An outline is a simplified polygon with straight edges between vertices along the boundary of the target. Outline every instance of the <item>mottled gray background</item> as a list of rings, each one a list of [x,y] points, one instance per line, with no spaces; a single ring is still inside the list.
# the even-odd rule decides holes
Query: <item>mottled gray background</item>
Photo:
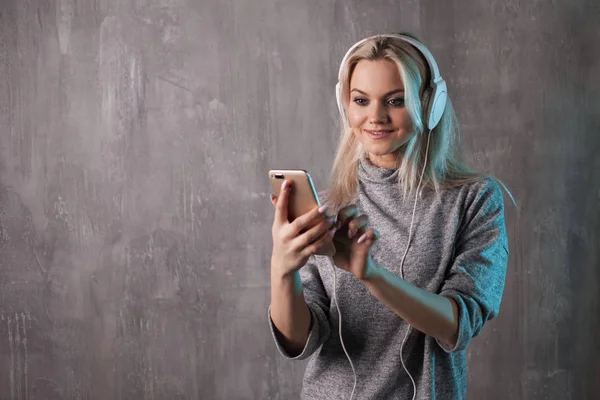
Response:
[[[277,354],[267,329],[271,213],[268,168],[308,168],[322,190],[327,181],[336,139],[337,110],[333,91],[340,57],[355,40],[377,32],[412,30],[431,48],[446,79],[463,128],[464,144],[475,167],[504,179],[520,204],[506,209],[511,255],[501,314],[469,348],[470,399],[597,399],[600,395],[600,303],[599,221],[600,189],[600,9],[598,0],[527,1],[511,0],[336,1],[200,0],[0,0],[0,400],[114,399],[297,399],[304,363],[286,361]]]

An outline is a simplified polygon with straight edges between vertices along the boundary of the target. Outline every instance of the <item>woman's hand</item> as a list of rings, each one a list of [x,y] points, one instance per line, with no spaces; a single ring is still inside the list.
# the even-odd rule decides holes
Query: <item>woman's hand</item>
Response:
[[[359,279],[364,279],[370,277],[373,273],[376,267],[370,256],[370,251],[372,246],[380,236],[379,232],[369,226],[369,221],[367,215],[360,215],[357,205],[351,205],[341,209],[338,214],[337,230],[333,238],[333,242],[336,249],[336,253],[333,258],[334,264],[338,267],[351,273]]]
[[[291,188],[291,181],[285,181],[282,186],[282,190],[278,199],[272,193],[271,200],[275,208],[275,214],[272,228],[273,248],[271,262],[271,271],[281,277],[289,276],[302,267],[311,255],[317,254],[324,245],[331,241],[335,230],[335,216],[329,216],[325,207],[312,210],[290,222],[288,220],[288,207]]]

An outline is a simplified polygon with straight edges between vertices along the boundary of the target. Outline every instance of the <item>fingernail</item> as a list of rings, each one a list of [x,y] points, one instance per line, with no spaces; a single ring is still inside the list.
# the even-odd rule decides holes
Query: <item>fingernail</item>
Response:
[[[324,205],[322,206],[321,206],[318,210],[320,214],[324,214],[329,208],[329,205]]]
[[[359,244],[365,241],[367,237],[367,234],[366,233],[364,234],[358,239],[357,243],[359,243]]]
[[[287,180],[284,180],[283,184],[282,182],[281,190],[283,191],[287,188],[288,182]]]

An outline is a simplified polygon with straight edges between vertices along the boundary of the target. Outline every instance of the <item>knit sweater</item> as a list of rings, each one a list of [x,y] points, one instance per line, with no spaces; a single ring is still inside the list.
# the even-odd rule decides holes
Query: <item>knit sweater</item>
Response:
[[[503,195],[498,185],[493,179],[484,179],[478,182],[443,190],[438,197],[433,190],[426,190],[418,201],[414,219],[412,241],[404,263],[404,280],[424,290],[454,299],[458,307],[458,339],[456,345],[452,347],[411,327],[370,293],[366,286],[348,272],[337,268],[337,298],[342,317],[342,338],[356,370],[358,380],[354,396],[355,400],[384,399],[412,400],[413,385],[402,365],[400,357],[402,343],[408,328],[409,333],[402,350],[404,363],[416,383],[416,399],[465,399],[467,386],[467,365],[466,350],[472,338],[481,332],[486,322],[498,315],[504,286],[508,255],[508,244],[505,225]],[[352,369],[340,343],[338,313],[333,297],[333,274],[331,258],[313,255],[300,271],[305,299],[311,315],[311,326],[307,342],[301,354],[291,357],[282,346],[275,326],[269,316],[270,328],[279,352],[287,358],[300,359],[309,358],[304,375],[301,399],[349,399],[354,383]],[[369,217],[370,224],[382,234],[371,250],[372,258],[378,265],[400,276],[400,265],[408,238],[413,208],[414,195],[403,200],[397,181],[399,170],[375,167],[364,159],[359,162],[359,192],[356,204],[362,213]]]

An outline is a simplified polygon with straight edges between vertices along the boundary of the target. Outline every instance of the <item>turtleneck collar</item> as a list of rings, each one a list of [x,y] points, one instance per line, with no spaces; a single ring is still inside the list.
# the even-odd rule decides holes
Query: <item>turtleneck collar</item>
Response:
[[[365,158],[361,158],[359,161],[358,172],[360,180],[367,181],[375,183],[396,183],[398,178],[399,168],[393,169],[384,168],[376,166],[370,163],[370,161]]]

